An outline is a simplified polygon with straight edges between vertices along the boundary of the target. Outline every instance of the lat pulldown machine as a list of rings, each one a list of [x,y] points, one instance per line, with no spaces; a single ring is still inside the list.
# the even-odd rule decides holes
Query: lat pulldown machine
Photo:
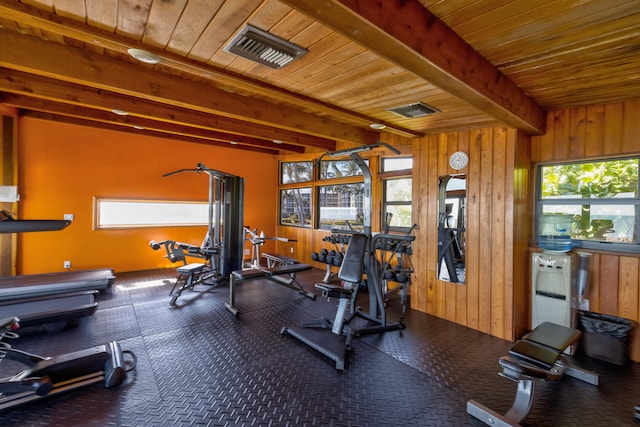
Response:
[[[173,305],[184,290],[191,289],[197,284],[224,279],[233,271],[242,268],[244,243],[243,229],[244,197],[244,179],[234,175],[208,168],[202,163],[198,163],[195,169],[183,169],[168,173],[162,176],[166,177],[185,172],[205,173],[209,176],[208,211],[207,233],[201,245],[199,246],[168,240],[160,242],[151,241],[150,245],[152,249],[156,250],[163,246],[166,252],[166,257],[173,262],[181,261],[185,264],[177,269],[178,277],[171,292],[171,305]],[[186,263],[185,256],[201,258],[206,262],[200,263]]]
[[[364,181],[363,200],[363,232],[332,230],[332,233],[351,234],[337,277],[343,284],[319,283],[314,286],[327,298],[338,298],[339,302],[337,311],[333,321],[324,318],[304,322],[298,327],[283,327],[280,333],[290,335],[325,355],[336,362],[336,369],[344,370],[346,352],[350,349],[353,338],[373,334],[404,329],[403,316],[408,295],[410,269],[404,269],[407,279],[402,282],[398,291],[401,297],[401,318],[395,322],[388,321],[386,309],[387,301],[385,277],[390,266],[386,259],[382,264],[377,258],[376,249],[393,249],[411,254],[410,246],[415,237],[411,233],[415,227],[406,235],[380,233],[373,235],[371,229],[371,199],[372,177],[369,167],[358,153],[382,146],[399,155],[397,149],[380,142],[375,144],[344,150],[326,153],[329,157],[350,156],[363,172]],[[359,292],[360,284],[366,282],[369,300],[369,310],[365,311],[356,305]],[[348,324],[357,317],[369,321],[366,327],[352,327]],[[362,281],[365,273],[367,281]],[[324,333],[328,331],[333,334]]]

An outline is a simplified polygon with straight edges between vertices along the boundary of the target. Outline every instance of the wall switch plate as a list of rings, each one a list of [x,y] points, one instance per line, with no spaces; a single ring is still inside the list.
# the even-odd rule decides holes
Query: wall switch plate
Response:
[[[74,214],[64,214],[64,220],[68,220],[73,221],[74,219]]]
[[[69,260],[65,261],[64,262],[64,268],[68,269],[71,268],[71,261],[67,261]]]

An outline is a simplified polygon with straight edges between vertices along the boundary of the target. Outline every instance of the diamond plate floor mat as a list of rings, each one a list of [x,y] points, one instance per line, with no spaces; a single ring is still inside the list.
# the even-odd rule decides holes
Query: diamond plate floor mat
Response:
[[[51,335],[37,328],[21,330],[21,337],[10,342],[13,347],[43,355],[62,354],[115,340],[137,355],[137,365],[123,384],[110,390],[96,384],[0,413],[1,426],[432,426],[479,426],[480,422],[466,413],[466,401],[472,398],[501,413],[513,402],[516,384],[498,376],[498,358],[506,353],[511,343],[410,309],[405,313],[406,330],[366,336],[355,340],[344,371],[336,371],[334,361],[289,336],[280,334],[281,327],[299,325],[302,321],[322,317],[333,319],[337,302],[318,297],[315,301],[264,279],[239,283],[235,302],[240,314],[236,319],[223,305],[230,300],[228,284],[224,280],[214,286],[200,285],[182,294],[176,306],[169,306],[169,293],[175,279],[174,269],[119,274],[112,289],[98,296],[99,308],[95,315],[80,320],[77,326]],[[640,426],[633,416],[633,406],[640,402],[640,366],[636,363],[621,367],[577,356],[577,362],[601,374],[601,387],[594,387],[571,378],[552,383],[537,382],[535,404],[523,425],[540,426],[578,425],[599,426],[621,425]],[[322,278],[324,271],[313,270],[297,276],[308,291]],[[11,360],[0,362],[0,376],[14,375],[21,368]]]

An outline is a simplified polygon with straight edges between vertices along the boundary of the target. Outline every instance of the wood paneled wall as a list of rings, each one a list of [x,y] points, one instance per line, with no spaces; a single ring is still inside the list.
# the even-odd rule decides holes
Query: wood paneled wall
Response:
[[[532,163],[538,163],[570,159],[574,160],[595,157],[640,154],[640,99],[621,103],[583,107],[553,112],[548,114],[546,135],[532,138]],[[618,253],[589,251],[593,253],[590,265],[590,289],[589,298],[591,311],[627,318],[640,323],[640,256]],[[640,361],[640,330],[635,333],[631,346],[631,358],[636,361]]]
[[[528,272],[529,216],[531,211],[528,198],[530,161],[529,156],[529,138],[510,128],[495,127],[435,135],[413,140],[386,134],[381,136],[382,141],[397,147],[406,147],[409,143],[414,158],[413,179],[413,203],[414,221],[418,226],[412,259],[415,271],[411,287],[411,304],[412,308],[503,338],[512,339],[528,328]],[[437,257],[438,177],[455,173],[468,174],[467,206],[468,210],[467,239],[467,284],[461,285],[441,281],[436,278]],[[278,235],[297,240],[297,258],[309,263],[311,253],[323,247],[332,248],[321,239],[329,232],[288,227],[278,227]],[[458,150],[470,153],[470,163],[466,170],[455,171],[448,166],[449,155]],[[372,219],[378,220],[380,208],[380,189],[376,184],[372,190],[374,202]],[[372,221],[374,231],[380,221]]]
[[[411,293],[412,308],[506,339],[512,339],[527,327],[526,292],[527,263],[523,261],[528,243],[528,233],[522,233],[527,227],[529,207],[527,203],[529,139],[513,129],[496,127],[429,136],[414,141],[414,214],[420,227],[413,259],[416,271]],[[466,283],[462,285],[437,280],[437,257],[438,177],[454,173],[467,173],[467,220]],[[448,158],[454,151],[466,151],[471,158],[466,170],[454,171],[448,166]],[[526,166],[517,167],[521,162]]]

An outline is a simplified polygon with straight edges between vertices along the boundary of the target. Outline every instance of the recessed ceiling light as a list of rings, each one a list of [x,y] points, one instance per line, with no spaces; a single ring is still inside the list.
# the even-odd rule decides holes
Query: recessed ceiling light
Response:
[[[157,64],[162,60],[159,56],[153,53],[140,49],[131,48],[127,50],[128,54],[137,60],[144,63],[151,64]]]
[[[137,125],[133,125],[133,128],[140,130],[143,130],[144,128],[143,126]]]
[[[277,144],[283,144],[283,141],[282,140],[274,139],[273,142]]]
[[[127,116],[129,113],[127,111],[120,109],[112,109],[111,111],[115,114],[122,116]]]
[[[382,130],[382,129],[386,128],[386,125],[379,123],[373,123],[369,125],[372,129],[378,130]]]
[[[230,141],[230,144],[234,145],[238,145],[238,142],[234,141]]]

